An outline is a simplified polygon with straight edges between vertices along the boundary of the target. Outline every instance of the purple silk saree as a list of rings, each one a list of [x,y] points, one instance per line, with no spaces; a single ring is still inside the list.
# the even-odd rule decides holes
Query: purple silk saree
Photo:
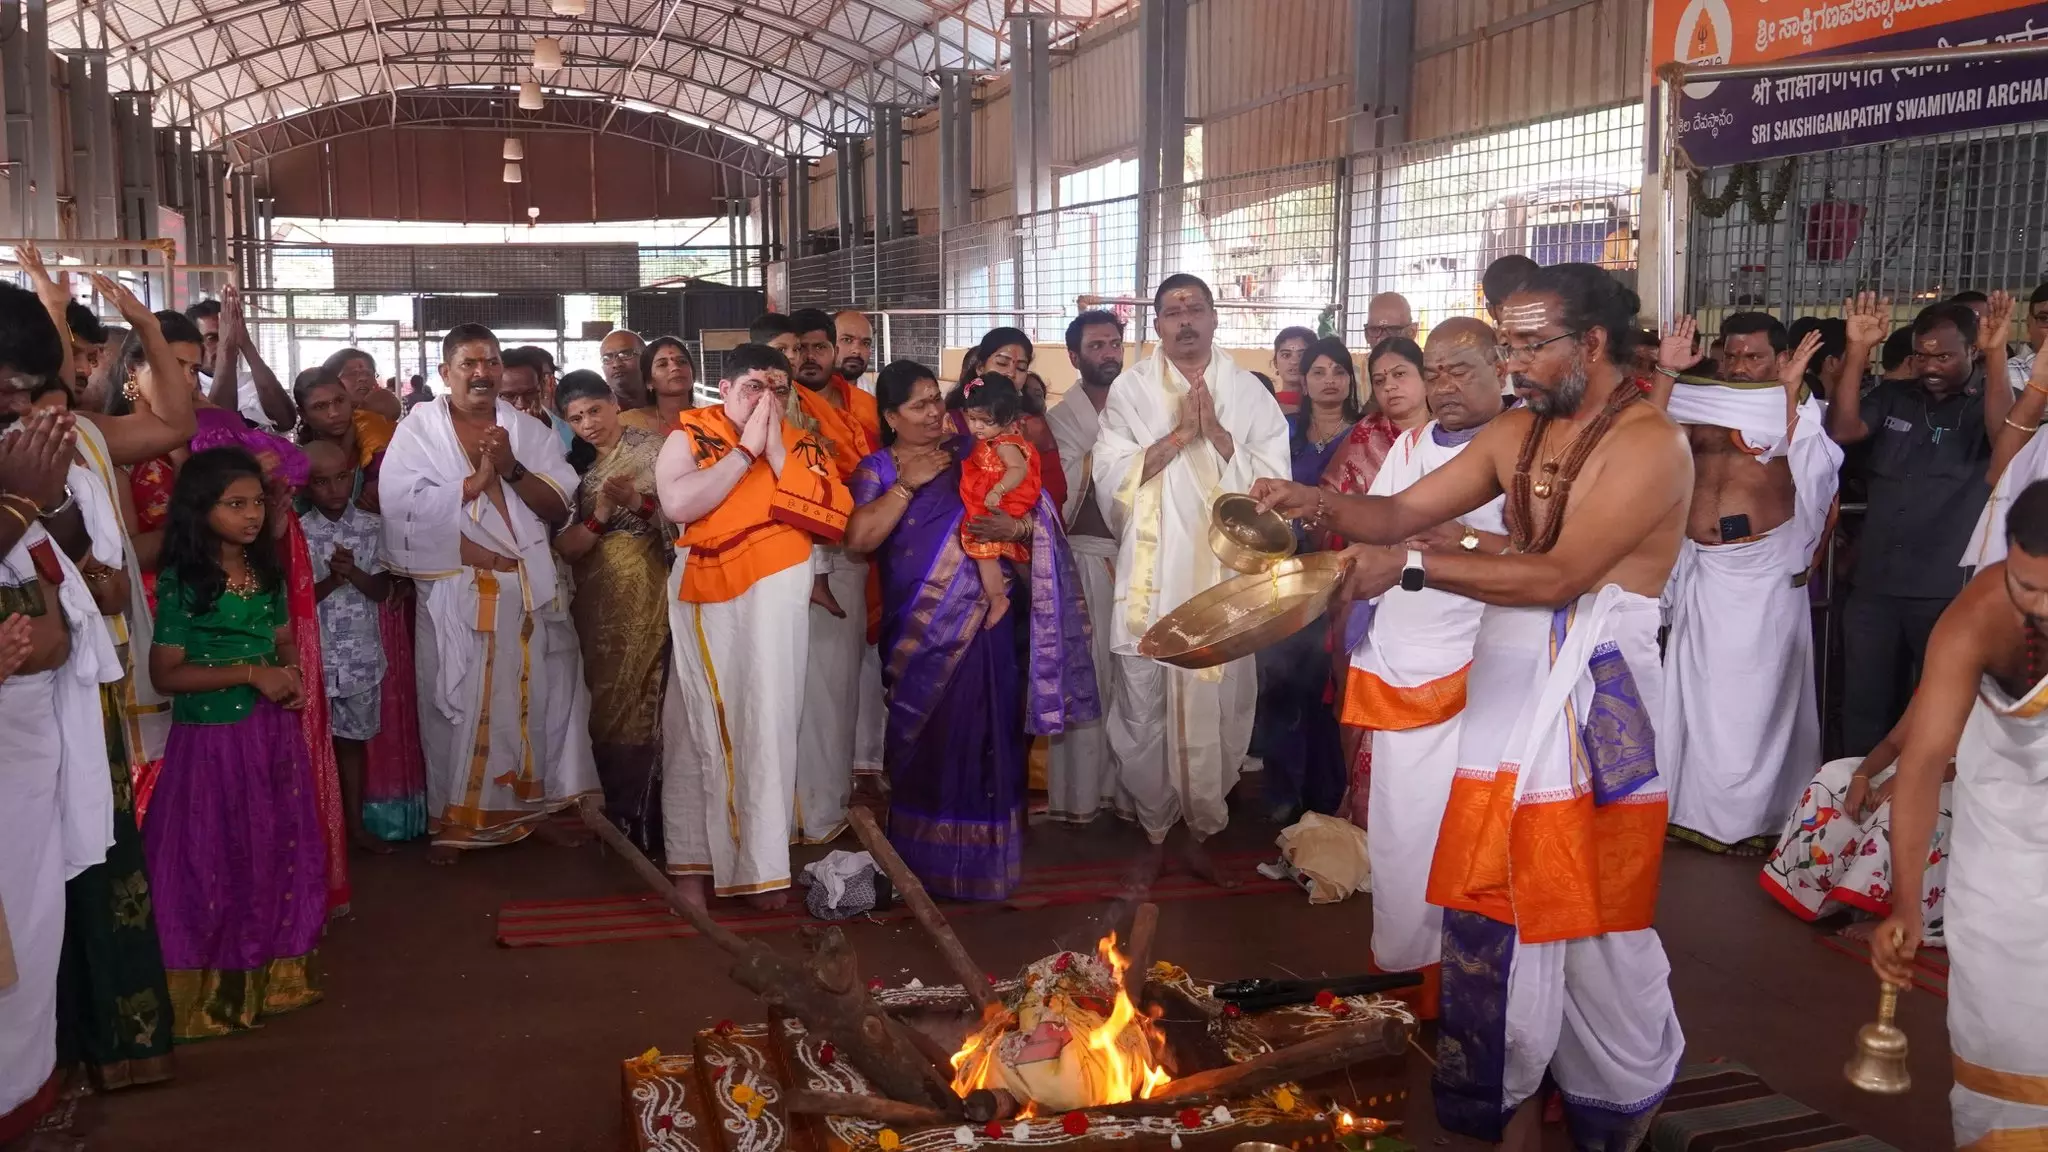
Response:
[[[1054,734],[1098,718],[1101,711],[1090,653],[1090,630],[1073,561],[1052,505],[1043,497],[1032,517],[1031,564],[1015,569],[1011,609],[994,628],[983,629],[985,610],[977,569],[958,544],[963,510],[958,463],[918,490],[896,528],[874,554],[883,587],[880,645],[888,713],[884,758],[892,789],[889,835],[895,848],[934,895],[958,899],[1004,899],[1020,881],[1028,736]],[[885,450],[864,458],[849,484],[856,505],[879,499],[897,479],[894,457]],[[953,445],[956,462],[972,446],[963,440]]]

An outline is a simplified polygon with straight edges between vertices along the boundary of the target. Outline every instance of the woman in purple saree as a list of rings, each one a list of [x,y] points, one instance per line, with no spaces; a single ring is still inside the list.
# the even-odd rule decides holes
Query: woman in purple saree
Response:
[[[1013,570],[1013,609],[990,626],[977,569],[961,549],[960,461],[969,446],[966,438],[949,436],[939,387],[932,371],[907,361],[885,367],[876,382],[885,448],[863,460],[849,482],[856,506],[844,540],[849,550],[871,553],[882,580],[880,647],[888,712],[884,759],[892,790],[889,831],[892,845],[934,895],[958,899],[1004,899],[1021,880],[1028,740],[1099,718],[1100,708],[1076,570],[1053,508],[1047,500],[1025,521],[995,513],[967,527],[978,537],[1028,542],[1033,560]]]

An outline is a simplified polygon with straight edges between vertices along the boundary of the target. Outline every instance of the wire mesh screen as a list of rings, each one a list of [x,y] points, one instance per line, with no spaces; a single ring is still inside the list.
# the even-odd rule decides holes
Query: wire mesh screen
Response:
[[[1158,192],[1158,241],[1148,280],[1134,295],[1146,297],[1164,276],[1183,271],[1200,276],[1212,286],[1218,301],[1260,306],[1221,310],[1216,340],[1229,347],[1266,345],[1278,329],[1291,325],[1315,326],[1325,308],[1339,300],[1337,282],[1339,225],[1338,164],[1323,162],[1194,183]]]
[[[1878,290],[1901,304],[1937,299],[1965,290],[2025,292],[2048,277],[2048,206],[2039,193],[2048,179],[2048,123],[2037,123],[1843,149],[1704,173],[1693,185],[1688,259],[1690,300],[1696,309],[1758,307],[1780,311],[1785,319],[1835,306],[1857,291]]]
[[[1589,261],[1632,278],[1637,260],[1644,137],[1642,105],[1631,104],[1484,133],[1388,148],[1353,160],[1350,299],[1355,302],[1346,317],[1346,336],[1363,337],[1365,299],[1380,291],[1401,291],[1425,328],[1449,316],[1481,314],[1483,303],[1480,281],[1487,264],[1502,256],[1519,252],[1542,264]]]

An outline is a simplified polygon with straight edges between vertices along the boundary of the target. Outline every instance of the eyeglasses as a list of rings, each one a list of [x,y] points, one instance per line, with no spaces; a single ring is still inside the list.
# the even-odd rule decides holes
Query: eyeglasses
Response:
[[[1495,347],[1496,360],[1503,364],[1509,364],[1521,359],[1533,357],[1539,350],[1554,343],[1583,335],[1582,331],[1574,330],[1524,346],[1518,346],[1499,342]]]
[[[1374,342],[1399,336],[1405,336],[1408,331],[1408,325],[1368,325],[1365,330],[1368,339]]]
[[[631,350],[617,350],[601,353],[601,362],[609,364],[636,361],[640,358],[641,353]]]

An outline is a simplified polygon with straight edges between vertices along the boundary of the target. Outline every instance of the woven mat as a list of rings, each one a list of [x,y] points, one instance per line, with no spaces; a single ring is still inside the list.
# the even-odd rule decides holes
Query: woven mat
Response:
[[[1649,1146],[1651,1152],[1900,1152],[1893,1146],[1865,1135],[1787,1097],[1778,1094],[1749,1068],[1733,1061],[1684,1066],[1652,1125]]]
[[[496,940],[503,947],[555,947],[695,936],[697,930],[671,912],[659,897],[648,893],[553,901],[521,901],[505,904],[498,913]],[[1107,902],[1122,895],[1130,863],[1124,861],[1029,868],[1024,881],[1007,901],[945,903],[949,919],[990,912]],[[1251,871],[1253,864],[1270,858],[1270,853],[1218,854],[1217,861],[1242,880],[1239,887],[1226,890],[1187,875],[1164,876],[1154,882],[1149,896],[1155,903],[1302,892],[1294,883],[1266,879]],[[793,892],[788,906],[779,911],[758,911],[742,906],[716,909],[715,920],[738,934],[776,932],[818,922],[803,907],[799,894]],[[910,911],[900,905],[853,921],[883,923],[911,919]]]
[[[1916,953],[1913,978],[1917,987],[1946,999],[1949,968],[1949,958],[1946,949],[1922,946]],[[1867,943],[1831,933],[1815,937],[1823,947],[1852,959],[1868,972],[1871,956]]]

